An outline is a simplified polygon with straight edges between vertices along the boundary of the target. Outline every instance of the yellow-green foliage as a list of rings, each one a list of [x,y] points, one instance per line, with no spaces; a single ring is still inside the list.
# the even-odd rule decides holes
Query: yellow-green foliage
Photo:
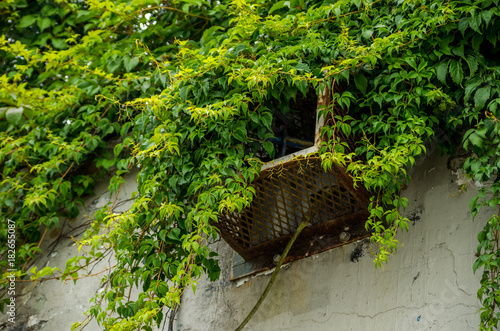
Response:
[[[312,90],[332,89],[333,103],[322,112],[331,113],[334,105],[342,107],[348,114],[322,129],[327,138],[319,153],[326,169],[334,162],[345,165],[358,185],[363,185],[373,194],[367,226],[380,249],[374,263],[380,267],[397,248],[397,232],[408,229],[408,220],[400,216],[409,201],[399,196],[402,186],[410,180],[406,172],[425,151],[423,141],[437,137],[439,147],[448,152],[462,141],[473,153],[464,166],[467,172],[481,181],[495,180],[487,195],[486,188],[470,203],[474,214],[483,205],[498,207],[500,186],[497,177],[500,166],[499,129],[499,1],[363,0],[327,1],[292,0],[275,2],[242,0],[210,2],[202,0],[29,1],[13,0],[0,2],[0,163],[2,171],[0,190],[0,242],[7,242],[8,220],[15,220],[18,277],[26,277],[26,270],[38,253],[43,230],[58,225],[61,218],[77,218],[83,195],[91,193],[96,180],[111,172],[110,191],[119,192],[125,174],[134,166],[140,167],[138,193],[131,211],[113,215],[107,207],[95,213],[93,224],[79,244],[88,246],[86,254],[69,259],[65,271],[47,268],[35,273],[34,278],[53,274],[60,279],[77,279],[81,267],[103,259],[102,246],[112,250],[118,259],[105,291],[97,296],[89,312],[104,328],[114,330],[145,328],[162,321],[162,307],[174,307],[185,287],[194,286],[203,273],[216,280],[221,270],[206,242],[218,235],[212,224],[222,210],[240,210],[252,202],[253,190],[249,184],[261,167],[254,155],[260,149],[274,154],[271,125],[274,106],[286,110],[297,96]],[[478,260],[473,268],[485,270],[480,290],[482,330],[491,330],[499,323],[495,307],[500,300],[498,281],[498,217],[494,216],[479,235]],[[359,138],[353,151],[336,138],[335,131]],[[137,285],[143,290],[134,301],[129,296],[129,287]],[[107,152],[108,143],[117,141],[113,153]],[[4,257],[11,247],[3,244],[0,250]],[[0,260],[1,267],[7,269],[7,259]],[[86,170],[93,163],[96,171]]]

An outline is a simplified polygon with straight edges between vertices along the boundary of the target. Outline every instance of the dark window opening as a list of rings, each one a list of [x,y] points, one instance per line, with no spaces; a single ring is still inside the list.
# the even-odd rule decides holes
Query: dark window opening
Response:
[[[315,135],[317,116],[316,112],[317,106],[317,97],[314,90],[311,88],[305,96],[299,92],[296,96],[295,100],[291,98],[288,103],[284,102],[280,104],[276,99],[272,105],[273,120],[272,123],[272,129],[274,137],[267,140],[274,145],[274,157],[271,157],[267,151],[262,147],[258,151],[257,155],[262,161],[267,162],[289,155],[314,146]]]

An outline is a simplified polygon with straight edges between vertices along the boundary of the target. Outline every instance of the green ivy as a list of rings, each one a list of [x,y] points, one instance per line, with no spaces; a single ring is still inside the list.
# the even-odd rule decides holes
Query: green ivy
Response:
[[[0,189],[0,242],[7,242],[9,219],[16,222],[17,277],[24,277],[38,254],[44,231],[58,226],[62,219],[77,218],[85,196],[92,193],[95,182],[110,174],[109,191],[119,193],[126,174],[138,166],[138,191],[131,210],[115,215],[112,203],[95,213],[91,226],[79,244],[87,253],[70,258],[65,269],[32,269],[32,276],[77,280],[83,268],[104,259],[103,247],[115,253],[117,264],[105,280],[106,290],[94,298],[87,314],[109,330],[149,329],[163,320],[162,309],[179,305],[181,294],[204,274],[213,280],[220,278],[220,267],[208,243],[218,237],[214,223],[221,212],[240,211],[251,203],[254,191],[250,184],[262,166],[256,153],[274,154],[272,123],[275,108],[286,114],[296,99],[331,90],[332,102],[321,112],[331,118],[322,130],[325,138],[318,154],[326,170],[335,163],[345,166],[356,183],[372,193],[366,225],[379,249],[374,265],[381,267],[398,247],[397,233],[408,230],[408,219],[402,215],[409,202],[399,194],[410,179],[406,171],[426,152],[424,142],[436,138],[440,149],[451,154],[463,136],[463,146],[471,153],[463,168],[468,175],[487,185],[470,204],[474,216],[484,204],[497,209],[500,204],[498,171],[500,166],[499,137],[500,72],[499,53],[500,13],[497,0],[482,1],[378,0],[313,1],[297,0],[269,3],[262,0],[206,1],[200,0],[82,1],[9,0],[0,2],[0,162],[2,173]],[[479,235],[478,258],[473,268],[484,272],[478,296],[482,303],[480,330],[491,330],[498,325],[499,281],[498,216],[494,215]],[[129,296],[133,285],[142,289],[137,299]],[[0,261],[2,271],[8,269],[7,258]],[[9,247],[1,245],[0,251],[5,257]],[[348,145],[344,138],[355,140]]]

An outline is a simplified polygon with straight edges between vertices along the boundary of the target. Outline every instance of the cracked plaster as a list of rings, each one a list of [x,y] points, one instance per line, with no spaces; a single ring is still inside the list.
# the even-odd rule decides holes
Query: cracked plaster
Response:
[[[466,182],[462,174],[452,173],[447,167],[447,158],[431,155],[412,171],[413,180],[403,194],[409,201],[407,216],[412,216],[408,233],[401,233],[398,238],[402,244],[384,269],[375,269],[370,252],[372,244],[357,242],[291,263],[286,269],[282,269],[265,301],[245,329],[249,331],[266,330],[357,330],[434,330],[438,331],[477,330],[479,322],[478,308],[479,304],[475,294],[479,285],[480,274],[473,275],[472,264],[475,259],[476,235],[470,235],[478,232],[493,211],[484,209],[473,222],[469,208],[469,201],[477,190],[474,183]],[[231,250],[223,241],[218,246],[222,267],[221,280],[211,285],[211,295],[200,295],[209,284],[205,279],[199,282],[196,297],[190,291],[184,294],[178,317],[176,331],[212,330],[234,330],[250,311],[262,293],[270,278],[270,273],[234,282],[228,282]],[[351,254],[358,247],[362,247],[362,255],[351,261]],[[465,184],[465,190],[459,190]]]

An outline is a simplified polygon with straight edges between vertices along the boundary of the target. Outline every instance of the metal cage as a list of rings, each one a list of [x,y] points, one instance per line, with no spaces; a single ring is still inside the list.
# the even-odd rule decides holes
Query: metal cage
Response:
[[[276,254],[280,254],[302,220],[308,219],[310,224],[300,235],[289,255],[293,259],[309,255],[311,251],[318,252],[342,244],[345,240],[339,239],[339,234],[348,230],[351,238],[365,236],[364,223],[368,215],[366,210],[370,198],[364,188],[354,189],[352,181],[342,168],[336,165],[326,172],[322,169],[321,162],[315,154],[321,141],[320,132],[325,120],[317,114],[314,146],[265,164],[259,176],[252,184],[255,189],[254,198],[249,208],[240,213],[223,214],[219,216],[219,221],[216,225],[219,229],[224,240],[240,255],[247,261],[264,256],[268,260]],[[319,96],[317,110],[329,104],[328,90]]]

